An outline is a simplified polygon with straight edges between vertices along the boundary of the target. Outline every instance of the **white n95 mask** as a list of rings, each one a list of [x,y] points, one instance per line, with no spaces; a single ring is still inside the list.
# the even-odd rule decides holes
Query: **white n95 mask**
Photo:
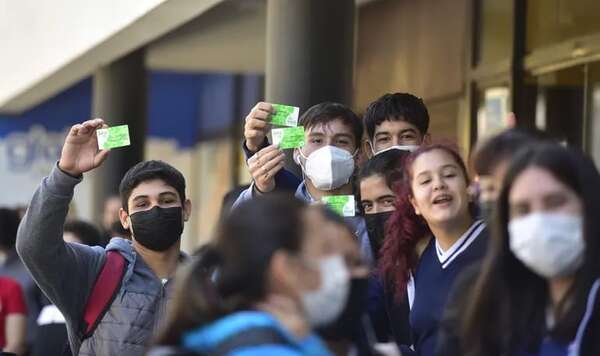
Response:
[[[331,323],[340,316],[346,305],[350,290],[350,276],[343,257],[337,254],[319,260],[320,286],[317,290],[303,293],[301,297],[308,323],[313,327],[323,326]]]
[[[583,234],[583,220],[581,216],[559,213],[533,213],[523,217],[514,219],[508,223],[510,250],[523,264],[540,276],[547,278],[552,278],[572,275],[583,263],[585,244]]]
[[[316,188],[323,191],[329,191],[340,187],[349,182],[354,170],[354,156],[345,150],[337,147],[328,145],[320,148],[311,153],[308,157],[305,157],[300,148],[299,150],[300,156],[306,160],[303,165],[298,158],[298,162],[301,166],[304,173]]]

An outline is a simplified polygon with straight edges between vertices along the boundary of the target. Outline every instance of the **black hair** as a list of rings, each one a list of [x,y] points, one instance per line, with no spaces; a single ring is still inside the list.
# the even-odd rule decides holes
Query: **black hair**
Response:
[[[19,212],[18,214],[17,210],[6,208],[0,208],[0,247],[8,250],[13,248],[15,245],[17,232],[20,221]]]
[[[369,140],[373,140],[375,132],[375,127],[387,120],[392,121],[405,121],[413,125],[418,129],[420,134],[424,136],[428,133],[429,123],[429,114],[423,100],[409,93],[389,93],[382,96],[368,106],[363,118]]]
[[[73,220],[65,222],[63,229],[64,232],[68,232],[74,234],[81,242],[83,244],[90,246],[95,246],[100,245],[102,237],[100,230],[90,223],[80,220]]]
[[[299,120],[300,125],[304,126],[306,130],[307,130],[319,124],[325,124],[337,119],[341,119],[344,124],[352,128],[352,131],[355,137],[355,144],[357,148],[360,146],[363,132],[363,126],[358,116],[348,107],[342,104],[331,102],[324,102],[313,106],[303,113]]]
[[[535,142],[546,140],[549,138],[544,133],[538,130],[517,128],[513,128],[505,130],[501,133],[479,143],[475,148],[471,157],[472,168],[477,175],[491,175],[496,167],[501,163],[508,160],[522,148]]]
[[[361,212],[364,213],[362,210],[360,186],[361,182],[365,179],[375,175],[379,175],[383,177],[388,187],[393,191],[395,191],[395,186],[401,183],[403,175],[403,167],[404,161],[411,152],[395,149],[391,149],[377,154],[368,160],[359,171],[356,180],[356,191],[357,198]]]
[[[529,269],[510,251],[508,225],[510,217],[509,204],[509,194],[515,181],[527,168],[536,167],[543,169],[575,192],[583,202],[584,237],[586,245],[583,264],[576,274],[574,284],[558,307],[559,317],[550,333],[556,341],[567,343],[573,340],[587,304],[586,300],[592,284],[600,275],[600,223],[595,215],[600,209],[600,176],[593,162],[582,153],[556,144],[542,143],[524,148],[514,159],[508,170],[498,199],[497,214],[490,244],[481,272],[469,296],[469,301],[462,327],[462,347],[474,354],[496,355],[502,353],[512,354],[518,348],[524,348],[528,351],[535,350],[542,340],[545,322],[545,310],[548,299],[548,290],[546,280]],[[563,303],[568,298],[573,303]],[[583,349],[590,345],[582,345]]]
[[[215,240],[198,251],[195,259],[181,274],[178,278],[172,309],[162,333],[156,341],[160,344],[172,345],[178,343],[181,336],[186,330],[203,325],[231,313],[252,308],[253,304],[260,301],[266,296],[268,271],[272,257],[276,252],[282,250],[294,254],[300,253],[302,247],[304,233],[303,213],[307,205],[303,202],[287,195],[269,194],[244,202],[234,209],[221,223]]]
[[[364,179],[374,175],[382,175],[385,179],[386,183],[390,189],[394,189],[394,185],[399,182],[400,182],[403,176],[403,165],[404,161],[411,152],[396,149],[392,149],[387,151],[379,153],[374,156],[367,161],[360,170],[357,176],[358,185]]]
[[[128,212],[128,200],[132,192],[140,183],[151,180],[156,179],[162,180],[177,191],[182,205],[183,205],[186,199],[185,190],[186,185],[184,176],[177,169],[162,161],[158,160],[141,161],[135,165],[126,172],[120,183],[119,190],[123,209]]]

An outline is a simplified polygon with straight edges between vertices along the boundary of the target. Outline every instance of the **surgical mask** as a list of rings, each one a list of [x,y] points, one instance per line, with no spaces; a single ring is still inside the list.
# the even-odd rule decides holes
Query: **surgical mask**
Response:
[[[301,157],[305,159],[305,164],[301,163],[299,157],[297,162],[302,168],[303,172],[317,189],[323,191],[329,191],[340,187],[349,182],[351,177],[354,172],[354,156],[345,150],[337,147],[328,145],[320,148],[311,153],[308,157],[304,156],[301,149],[299,151]]]
[[[583,220],[581,216],[572,215],[561,213],[533,213],[524,217],[511,220],[508,227],[509,231],[509,243],[511,251],[523,264],[540,276],[547,278],[563,277],[572,275],[582,264],[585,247],[583,235]]]
[[[320,276],[320,287],[316,290],[303,293],[301,299],[309,324],[313,327],[323,326],[331,323],[339,317],[344,309],[348,298],[350,286],[349,273],[344,260],[340,254],[320,259],[318,265]]]
[[[134,239],[143,246],[154,251],[165,251],[179,240],[183,231],[182,207],[163,208],[156,206],[151,209],[134,213],[130,216]]]
[[[368,142],[370,147],[373,154],[373,155],[377,155],[391,150],[398,150],[410,152],[413,152],[419,148],[421,146],[415,145],[394,145],[378,151],[375,151],[373,144],[369,140]]]
[[[393,211],[390,211],[373,214],[365,214],[364,216],[366,224],[369,239],[373,253],[373,256],[377,259],[379,255],[380,250],[383,245],[385,238],[385,226],[390,217],[393,213]]]
[[[368,300],[368,277],[362,277],[360,278],[352,278],[350,281],[350,290],[345,307],[338,318],[332,323],[323,327],[316,329],[316,332],[325,339],[330,340],[354,340],[358,331],[359,333],[362,323],[362,318],[365,313]]]

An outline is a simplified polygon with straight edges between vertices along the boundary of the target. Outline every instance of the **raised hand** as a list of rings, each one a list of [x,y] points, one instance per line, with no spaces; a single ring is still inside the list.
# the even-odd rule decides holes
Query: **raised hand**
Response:
[[[252,152],[257,152],[260,146],[263,142],[270,128],[269,122],[271,115],[274,111],[273,107],[270,103],[260,102],[259,101],[247,116],[245,120],[244,135],[246,142],[246,147]]]
[[[65,140],[62,150],[61,157],[59,163],[59,168],[65,172],[73,176],[78,176],[99,166],[108,156],[109,150],[99,150],[96,133],[97,129],[108,127],[102,119],[94,119],[72,126]]]
[[[274,145],[270,145],[256,153],[247,161],[250,173],[254,181],[256,189],[262,193],[267,193],[273,191],[275,188],[275,184],[274,175],[284,167],[285,154]]]

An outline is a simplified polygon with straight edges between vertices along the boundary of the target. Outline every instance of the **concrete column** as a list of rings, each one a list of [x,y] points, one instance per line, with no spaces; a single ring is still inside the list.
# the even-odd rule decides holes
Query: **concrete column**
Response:
[[[355,0],[268,0],[267,11],[266,89],[266,101],[299,106],[301,113],[313,105],[325,101],[332,101],[350,105],[352,93],[354,64],[355,30]],[[298,172],[294,163],[290,160],[285,166]]]
[[[131,147],[114,149],[101,167],[94,172],[94,217],[100,221],[104,200],[109,196],[118,193],[118,186],[125,172],[132,166],[144,158],[144,146],[146,131],[146,98],[147,94],[146,75],[144,64],[144,50],[140,49],[96,71],[93,78],[93,115],[104,119],[109,126],[125,124],[129,125]]]

